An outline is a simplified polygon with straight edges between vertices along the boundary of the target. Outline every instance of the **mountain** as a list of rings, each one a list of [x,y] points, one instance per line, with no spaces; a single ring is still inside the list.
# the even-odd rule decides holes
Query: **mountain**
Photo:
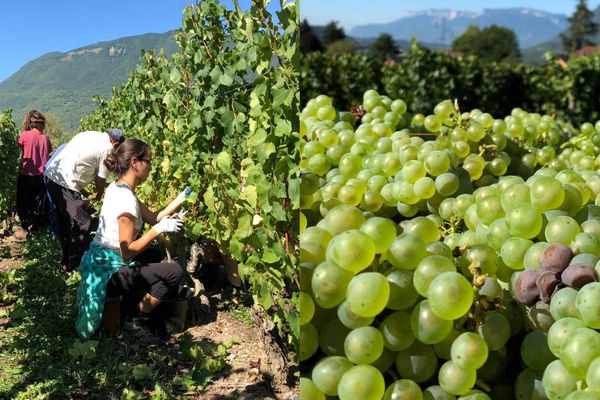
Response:
[[[480,12],[471,12],[446,9],[432,9],[424,11],[408,12],[398,19],[389,23],[368,24],[355,27],[348,32],[349,36],[366,38],[378,36],[382,33],[388,33],[397,40],[410,40],[414,35],[420,42],[439,43],[449,46],[453,39],[462,34],[469,24],[475,24],[483,28],[493,24],[511,29],[516,33],[520,48],[530,47],[551,39],[568,27],[568,21],[566,16],[529,8],[503,8],[501,9],[484,9]]]
[[[559,32],[554,37],[537,45],[528,48],[522,49],[522,59],[525,61],[535,63],[542,63],[544,52],[551,51],[557,54],[561,54],[563,51]],[[593,19],[600,27],[600,6],[593,10]],[[595,43],[600,44],[600,30],[591,40]]]
[[[174,30],[163,33],[152,33],[96,43],[64,53],[56,52],[49,53],[29,62],[13,75],[0,83],[0,110],[12,107],[14,118],[19,126],[25,115],[29,110],[34,108],[57,118],[62,129],[72,132],[77,130],[80,119],[90,113],[95,108],[91,96],[98,95],[110,97],[112,88],[120,86],[127,78],[129,74],[140,62],[141,50],[164,49],[166,55],[171,55],[180,49],[174,39]]]

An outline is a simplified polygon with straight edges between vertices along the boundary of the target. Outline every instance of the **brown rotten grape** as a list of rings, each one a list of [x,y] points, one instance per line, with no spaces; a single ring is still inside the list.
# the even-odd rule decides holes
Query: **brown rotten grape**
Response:
[[[536,281],[540,272],[536,270],[529,269],[521,272],[515,283],[515,291],[517,299],[522,303],[530,306],[538,300],[540,296],[540,292],[536,284]]]
[[[560,243],[553,243],[545,249],[540,258],[540,263],[542,271],[552,271],[560,273],[567,268],[570,261],[574,256],[573,251],[568,247]]]
[[[536,280],[536,285],[539,290],[540,297],[543,302],[549,303],[552,295],[557,287],[561,282],[559,278],[559,274],[556,272],[547,270],[540,272]]]
[[[597,280],[593,267],[587,264],[583,263],[576,263],[571,265],[564,270],[561,275],[562,282],[566,285],[573,288],[579,289],[589,282],[593,282]]]

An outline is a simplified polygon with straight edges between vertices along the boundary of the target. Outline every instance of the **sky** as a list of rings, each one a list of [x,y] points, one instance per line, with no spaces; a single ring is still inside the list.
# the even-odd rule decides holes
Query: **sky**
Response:
[[[334,20],[347,32],[354,26],[369,23],[387,23],[401,18],[403,13],[407,11],[416,11],[434,8],[452,9],[464,11],[480,11],[484,8],[504,8],[523,7],[532,8],[569,16],[575,11],[577,1],[573,0],[482,0],[422,0],[416,1],[392,0],[300,0],[300,11],[301,19],[307,19],[311,25],[324,25]],[[587,0],[588,9],[593,10],[600,5],[600,0]]]
[[[138,35],[146,33],[161,33],[181,27],[183,9],[186,5],[195,4],[196,0],[3,0],[0,14],[0,83],[16,72],[28,62],[52,51],[66,52],[102,41],[112,40],[127,36]],[[244,10],[249,8],[250,0],[239,0],[240,7]],[[229,9],[233,9],[232,0],[221,0]],[[279,8],[279,0],[272,0],[268,10],[275,5]]]

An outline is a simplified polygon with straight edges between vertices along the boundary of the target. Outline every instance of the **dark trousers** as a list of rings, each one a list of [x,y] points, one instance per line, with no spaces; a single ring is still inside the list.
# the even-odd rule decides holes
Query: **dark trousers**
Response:
[[[160,252],[153,248],[149,248],[134,258],[134,260],[140,262],[140,266],[132,267],[124,266],[114,273],[107,286],[107,296],[110,297],[122,295],[133,299],[133,301],[138,301],[145,293],[149,293],[154,297],[161,300],[172,298],[176,295],[184,277],[184,272],[181,266],[176,263],[172,263],[160,262],[162,258]]]
[[[51,180],[46,178],[45,180],[47,189],[53,204],[56,208],[56,226],[62,249],[62,256],[61,263],[68,270],[76,270],[78,267],[83,254],[88,247],[91,240],[90,234],[92,218],[89,212],[89,207],[84,201],[80,193],[61,186]]]
[[[38,232],[49,224],[49,216],[47,204],[45,200],[46,190],[43,178],[44,175],[30,176],[19,174],[17,178],[17,193],[16,199],[17,213],[22,228],[28,231]]]

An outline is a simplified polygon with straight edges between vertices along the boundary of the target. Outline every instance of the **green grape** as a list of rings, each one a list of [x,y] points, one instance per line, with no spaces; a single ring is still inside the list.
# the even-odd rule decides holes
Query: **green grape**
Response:
[[[456,396],[445,391],[438,385],[433,385],[435,386],[430,386],[423,391],[423,400],[456,400]]]
[[[414,305],[419,296],[413,284],[413,272],[405,269],[392,269],[386,272],[386,277],[390,284],[390,293],[387,305],[387,308],[394,310],[406,310]]]
[[[584,379],[589,365],[594,359],[600,356],[600,333],[587,327],[574,329],[570,335],[565,338],[560,350],[561,358],[561,362],[571,375],[579,379]]]
[[[483,127],[479,124],[474,122],[475,123],[471,123],[467,129],[467,136],[470,141],[474,142],[478,142],[483,139],[485,135],[485,131]]]
[[[415,183],[419,178],[425,177],[426,173],[425,168],[422,162],[418,160],[410,160],[403,165],[402,170],[402,177],[407,181],[411,183]]]
[[[317,115],[316,115],[319,120],[334,120],[336,116],[336,112],[334,108],[330,105],[322,105],[317,111]]]
[[[473,232],[476,231],[476,227],[480,220],[477,211],[478,207],[479,206],[475,203],[468,207],[468,208],[465,213],[464,220],[465,223],[468,229]]]
[[[540,372],[527,368],[522,371],[517,377],[514,389],[517,400],[543,400],[547,399],[542,384],[542,375]]]
[[[572,392],[565,397],[565,400],[596,400],[600,399],[600,393],[587,390],[580,390]]]
[[[500,218],[491,223],[489,228],[487,237],[489,244],[494,250],[499,251],[502,249],[502,246],[507,239],[511,237],[508,228],[508,223],[506,222],[506,218]]]
[[[338,385],[338,395],[340,400],[379,400],[383,397],[385,390],[385,383],[382,374],[375,367],[368,365],[357,365],[347,370],[342,376]]]
[[[318,388],[310,378],[300,377],[300,400],[325,400],[325,396]]]
[[[521,238],[530,239],[536,237],[542,229],[542,214],[532,205],[524,203],[525,204],[520,204],[512,208],[506,215],[506,221],[510,234]]]
[[[472,194],[462,194],[457,196],[453,204],[454,212],[458,218],[463,218],[467,210],[475,201]]]
[[[563,399],[570,393],[577,389],[577,379],[569,373],[560,360],[555,360],[548,365],[543,374],[542,383],[546,396],[551,399]]]
[[[419,294],[425,297],[427,297],[429,287],[434,278],[444,272],[456,272],[456,267],[452,261],[445,257],[436,255],[428,256],[421,261],[414,272],[413,281],[414,287]]]
[[[438,373],[438,381],[443,390],[451,394],[460,395],[467,393],[474,385],[477,377],[475,370],[467,369],[463,369],[459,367],[452,361],[448,361],[443,364]]]
[[[396,359],[396,353],[384,347],[382,354],[376,361],[370,364],[371,365],[376,368],[383,373],[387,372],[394,364]]]
[[[429,115],[424,119],[423,123],[424,127],[430,132],[438,132],[440,129],[442,125],[442,121],[439,116],[433,115]]]
[[[465,332],[456,338],[451,347],[451,358],[455,365],[463,369],[474,370],[480,368],[484,364],[488,357],[488,347],[483,338],[476,334],[471,332]]]
[[[342,232],[353,229],[359,229],[364,222],[366,218],[358,208],[346,205],[339,205],[339,206],[332,208],[327,214],[324,219],[327,230],[334,236],[335,236]]]
[[[384,175],[389,176],[394,176],[399,170],[403,169],[401,160],[398,154],[392,152],[385,154],[382,160],[381,165],[381,171]]]
[[[350,185],[343,185],[339,190],[337,196],[341,203],[352,206],[356,206],[360,204],[362,199],[363,194],[361,190],[360,190],[354,186]]]
[[[422,199],[429,199],[435,194],[436,190],[436,185],[434,180],[429,177],[425,176],[416,180],[413,186],[413,190],[416,196]]]
[[[415,235],[403,233],[395,238],[395,239],[390,245],[386,254],[386,258],[390,264],[397,268],[413,270],[417,267],[418,263],[427,255],[425,242],[419,237]]]
[[[346,358],[339,356],[327,356],[329,357],[322,358],[314,367],[311,373],[311,377],[314,384],[321,392],[329,396],[336,396],[338,393],[338,385],[341,378],[344,373],[354,365]]]
[[[379,358],[383,352],[384,342],[383,336],[379,330],[371,326],[364,326],[352,330],[346,337],[344,343],[344,350],[347,358],[355,364],[370,364]]]
[[[299,360],[302,361],[309,359],[316,351],[319,347],[319,333],[316,327],[312,323],[308,323],[300,326],[300,343]]]
[[[600,256],[600,241],[594,234],[583,232],[579,232],[575,237],[571,243],[570,246],[575,254],[583,254],[588,253],[592,254],[597,257]]]
[[[457,330],[453,328],[450,332],[442,341],[437,343],[433,345],[434,352],[435,352],[438,358],[446,360],[451,360],[451,347],[454,341],[461,333]]]
[[[547,333],[540,331],[532,331],[526,335],[521,344],[520,354],[522,359],[526,366],[534,370],[542,372],[550,362],[554,360],[555,358],[548,345],[547,337]]]
[[[428,300],[423,300],[416,305],[412,311],[411,316],[411,328],[416,339],[426,344],[433,344],[441,342],[450,332],[452,329],[452,321],[450,320],[440,318],[432,309]]]
[[[375,246],[375,253],[380,254],[386,252],[389,246],[397,236],[397,227],[395,223],[387,218],[377,217],[371,217],[362,224],[360,228],[361,231],[371,238]]]
[[[353,273],[340,267],[333,263],[326,261],[317,265],[312,274],[311,287],[313,294],[314,300],[321,308],[332,308],[343,302],[346,296],[346,289],[348,285],[353,278]]]
[[[455,174],[451,173],[443,173],[436,177],[435,181],[435,185],[437,192],[444,196],[449,196],[453,194],[458,190],[459,186],[459,179]]]
[[[600,392],[600,357],[598,357],[592,361],[589,366],[587,371],[586,378],[586,382],[589,388],[594,391]]]
[[[396,311],[385,318],[379,327],[379,329],[383,337],[385,347],[393,351],[398,351],[406,349],[411,346],[415,339],[410,326],[410,314],[402,311]]]
[[[353,229],[341,233],[333,238],[328,245],[326,253],[326,259],[342,268],[350,271],[355,274],[370,266],[375,256],[375,246],[372,239],[365,233],[357,229]]]
[[[553,177],[541,176],[530,184],[530,197],[531,203],[541,211],[545,211],[558,208],[563,202],[565,196],[565,192],[562,183]]]
[[[550,246],[550,244],[544,241],[535,243],[529,248],[525,254],[524,260],[523,262],[525,269],[533,269],[538,270],[541,268],[540,263],[540,259],[542,254],[546,248]]]
[[[432,151],[424,158],[424,165],[425,169],[430,175],[434,176],[438,176],[448,171],[450,167],[450,160],[447,153],[443,151]]]
[[[434,374],[437,368],[437,358],[431,346],[425,344],[415,340],[412,345],[406,349],[398,352],[396,359],[396,369],[400,377],[412,380],[418,383],[424,382],[430,379]]]
[[[386,277],[380,273],[372,272],[366,272],[355,276],[350,282],[347,287],[346,297],[351,310],[356,314],[363,317],[373,317],[380,313],[385,307],[389,299],[390,285]]]
[[[587,326],[594,329],[600,329],[600,282],[593,282],[587,284],[580,289],[576,297],[575,308],[577,317],[582,320],[585,324]]]
[[[401,115],[405,113],[407,109],[407,106],[405,102],[401,99],[395,99],[390,105],[390,109],[399,115]]]
[[[433,279],[430,284],[427,293],[432,311],[439,317],[443,319],[452,320],[459,318],[468,312],[473,302],[473,290],[468,280],[463,276],[456,272],[443,272]]]
[[[344,341],[350,330],[341,323],[334,313],[328,321],[323,324],[319,332],[319,347],[326,355],[333,356],[344,356]]]
[[[524,259],[525,255],[528,250],[534,243],[530,240],[518,237],[513,237],[506,240],[502,246],[500,254],[503,261],[507,266],[515,270],[520,270],[524,268]]]
[[[351,153],[347,153],[340,158],[338,165],[339,170],[342,175],[346,177],[352,177],[356,175],[362,168],[362,160],[360,156]]]
[[[314,315],[315,309],[315,305],[311,296],[303,291],[301,291],[299,295],[299,321],[300,325],[303,325],[311,321],[311,320]]]
[[[366,211],[376,212],[382,208],[384,201],[383,197],[376,191],[367,190],[363,195],[362,199],[360,203],[360,207]]]
[[[404,227],[404,233],[411,234],[417,236],[422,239],[426,243],[437,241],[439,238],[439,232],[438,227],[436,223],[430,219],[425,217],[416,217],[408,222]]]
[[[566,338],[573,334],[577,329],[585,327],[584,323],[576,318],[570,317],[563,317],[555,322],[548,331],[548,347],[552,353],[557,357],[561,357],[561,348]]]
[[[489,195],[476,202],[476,212],[478,217],[480,221],[487,225],[491,224],[491,223],[500,218],[504,217],[505,213],[503,209],[501,204],[501,200],[500,196],[496,195]]]
[[[299,235],[300,257],[300,261],[303,262],[319,263],[325,260],[326,249],[332,236],[328,231],[319,227],[308,227]]]
[[[389,386],[385,392],[383,400],[422,400],[423,396],[422,392],[420,388],[414,381],[406,379],[402,379],[396,381]]]
[[[506,317],[501,312],[491,311],[485,314],[483,323],[479,324],[477,328],[478,333],[487,343],[489,350],[493,351],[498,350],[504,346],[510,337],[511,332],[510,323]]]
[[[414,192],[413,186],[411,183],[404,181],[396,181],[393,185],[393,190],[395,199],[400,202],[407,204],[416,204],[420,200]]]
[[[564,287],[553,294],[550,304],[550,311],[553,318],[557,321],[562,318],[571,317],[576,317],[576,297],[578,292],[574,289],[569,287]]]
[[[567,212],[570,216],[576,215],[583,205],[583,198],[580,191],[574,186],[570,184],[564,184],[565,197],[559,209]]]
[[[354,329],[359,327],[368,326],[373,322],[374,318],[372,317],[362,317],[354,313],[350,308],[346,300],[338,306],[337,310],[337,314],[338,318],[343,325],[351,329]]]
[[[492,276],[496,273],[499,261],[495,251],[489,246],[485,244],[477,244],[470,247],[465,254],[466,260],[470,263],[472,267],[479,269],[480,273]]]

